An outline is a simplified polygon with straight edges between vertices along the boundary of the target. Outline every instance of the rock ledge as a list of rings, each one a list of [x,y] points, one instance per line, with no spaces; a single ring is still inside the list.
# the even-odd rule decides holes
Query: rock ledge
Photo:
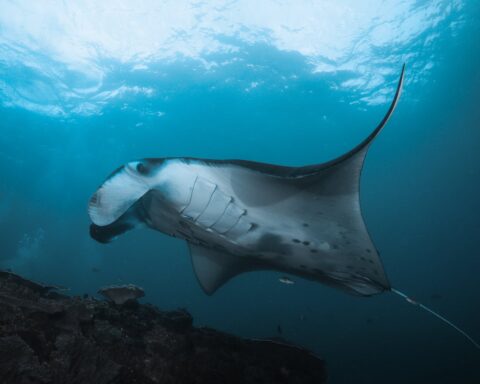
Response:
[[[87,298],[71,297],[58,293],[50,287],[32,282],[12,273],[0,271],[0,382],[4,384],[64,383],[117,383],[121,384],[148,383],[206,383],[210,384],[223,383],[323,383],[327,380],[324,361],[305,350],[275,342],[243,339],[210,329],[193,327],[191,314],[184,310],[165,312],[147,304],[117,306],[113,303]]]

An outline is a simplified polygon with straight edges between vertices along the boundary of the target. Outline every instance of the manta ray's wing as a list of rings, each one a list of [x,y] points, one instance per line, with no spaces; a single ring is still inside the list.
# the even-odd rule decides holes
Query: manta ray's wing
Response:
[[[369,235],[361,213],[359,196],[360,176],[366,154],[369,146],[390,118],[398,102],[403,85],[404,71],[403,67],[394,98],[387,113],[375,130],[360,144],[352,150],[336,159],[327,163],[304,167],[285,167],[246,161],[212,161],[211,165],[227,170],[232,188],[233,198],[246,208],[250,220],[256,210],[263,214],[263,220],[270,216],[271,228],[275,228],[274,233],[265,233],[260,241],[264,242],[263,250],[286,252],[282,265],[285,271],[310,277],[350,293],[368,296],[391,289],[378,253]],[[262,263],[257,262],[250,265],[225,264],[215,272],[207,276],[201,273],[197,275],[203,287],[208,286],[207,293],[211,293],[231,277],[246,270],[263,269]],[[201,252],[192,249],[192,260],[201,259],[210,251],[205,249]],[[212,260],[222,258],[212,250],[210,256]],[[238,223],[245,222],[246,217],[240,217]]]

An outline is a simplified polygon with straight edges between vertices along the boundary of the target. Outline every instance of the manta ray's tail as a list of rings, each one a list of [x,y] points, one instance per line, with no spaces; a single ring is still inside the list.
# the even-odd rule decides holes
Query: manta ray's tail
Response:
[[[397,289],[391,288],[391,291],[405,299],[409,303],[419,307],[430,313],[444,322],[453,328],[467,338],[476,348],[480,349],[480,345],[469,335],[464,331],[447,319],[431,309],[411,298]]]

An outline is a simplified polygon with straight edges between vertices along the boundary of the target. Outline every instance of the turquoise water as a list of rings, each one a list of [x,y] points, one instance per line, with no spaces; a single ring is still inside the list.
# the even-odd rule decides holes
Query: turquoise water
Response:
[[[404,92],[394,116],[372,146],[366,160],[361,183],[361,201],[364,218],[381,256],[391,284],[441,313],[480,340],[478,224],[480,159],[479,59],[480,7],[474,2],[376,2],[263,3],[255,6],[248,2],[210,3],[107,3],[51,3],[48,7],[32,2],[0,1],[0,266],[41,281],[69,287],[72,294],[95,293],[100,286],[132,282],[145,288],[147,301],[166,309],[184,307],[193,314],[196,325],[206,325],[247,337],[274,337],[280,324],[285,338],[312,349],[327,360],[332,383],[478,383],[480,352],[445,324],[388,293],[370,298],[353,297],[313,282],[295,278],[296,285],[281,285],[277,272],[255,272],[238,276],[209,298],[197,284],[185,243],[153,231],[135,230],[105,246],[88,237],[87,201],[99,185],[118,166],[137,158],[179,156],[244,159],[287,165],[301,165],[327,161],[351,149],[372,131],[387,110],[403,61],[407,64]]]

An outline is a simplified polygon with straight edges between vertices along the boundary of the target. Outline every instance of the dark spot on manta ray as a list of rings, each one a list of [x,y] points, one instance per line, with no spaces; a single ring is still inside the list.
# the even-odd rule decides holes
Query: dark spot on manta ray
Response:
[[[351,265],[347,265],[346,268],[350,270],[354,270],[354,267]]]
[[[374,264],[373,260],[369,259],[368,261],[370,264]]]
[[[298,239],[294,238],[293,240],[292,238],[292,242],[296,243],[300,243],[301,241]]]
[[[269,252],[282,253],[284,252],[289,253],[291,252],[290,246],[283,242],[281,236],[269,233],[266,233],[258,240],[257,247],[258,250],[263,252],[265,251]]]
[[[302,264],[300,264],[300,268],[304,269],[307,268],[306,265]]]
[[[366,251],[367,253],[371,253],[371,250],[367,248]]]
[[[333,244],[332,247],[332,248],[337,250],[338,248],[339,250],[339,246],[337,244]]]
[[[309,227],[309,224],[307,223],[303,223],[302,226],[305,227]]]
[[[303,241],[303,245],[307,245],[306,246],[310,245],[310,242],[308,241]]]
[[[316,253],[319,251],[316,249],[310,249],[310,252],[312,253]]]

